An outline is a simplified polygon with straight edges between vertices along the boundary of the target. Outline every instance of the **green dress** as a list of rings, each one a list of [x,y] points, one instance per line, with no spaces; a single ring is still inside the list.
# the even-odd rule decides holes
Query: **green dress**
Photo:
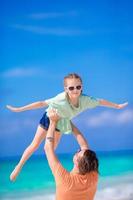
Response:
[[[72,133],[71,120],[73,118],[83,111],[90,108],[93,108],[99,105],[100,104],[98,99],[94,98],[93,97],[82,94],[79,97],[78,107],[73,106],[68,100],[67,96],[65,92],[63,92],[52,98],[51,98],[44,101],[49,105],[46,111],[47,111],[52,108],[57,109],[57,112],[61,118],[58,122],[57,124],[57,128],[59,129],[61,133],[68,134]]]

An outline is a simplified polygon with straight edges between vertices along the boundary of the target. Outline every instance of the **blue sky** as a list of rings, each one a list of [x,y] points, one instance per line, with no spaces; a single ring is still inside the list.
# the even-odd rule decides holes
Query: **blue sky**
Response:
[[[0,87],[1,95],[1,110],[0,139],[2,144],[0,147],[0,156],[20,155],[30,142],[34,135],[38,123],[45,109],[33,111],[29,111],[22,113],[12,113],[5,109],[5,104],[10,104],[16,106],[21,106],[36,101],[46,99],[55,95],[63,90],[63,77],[70,72],[75,72],[81,75],[84,85],[84,93],[100,98],[104,98],[111,101],[119,103],[129,101],[129,106],[122,110],[117,110],[105,108],[90,109],[73,120],[83,133],[91,145],[94,150],[110,150],[133,149],[133,141],[132,137],[133,123],[133,96],[132,89],[133,81],[132,77],[133,71],[133,26],[132,1],[109,0],[79,1],[49,0],[51,1],[34,0],[12,1],[6,0],[0,3],[0,28],[1,46],[0,50],[1,54],[0,59],[0,79],[2,83]],[[62,152],[73,151],[78,147],[72,135],[63,137],[57,151]],[[42,145],[36,153],[43,153]],[[68,143],[71,143],[71,148],[68,148]]]

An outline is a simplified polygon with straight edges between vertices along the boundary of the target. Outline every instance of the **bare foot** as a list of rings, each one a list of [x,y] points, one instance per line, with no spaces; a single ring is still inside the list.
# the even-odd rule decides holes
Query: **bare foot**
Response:
[[[13,181],[15,181],[21,169],[19,166],[16,166],[12,172],[10,176],[10,180]]]

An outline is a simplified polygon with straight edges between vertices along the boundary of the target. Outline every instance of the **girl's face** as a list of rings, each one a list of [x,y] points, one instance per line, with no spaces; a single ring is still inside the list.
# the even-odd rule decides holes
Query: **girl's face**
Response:
[[[82,89],[82,84],[80,80],[81,79],[72,78],[68,78],[67,80],[66,78],[65,85],[65,91],[68,95],[70,99],[75,99],[79,97],[81,93]]]

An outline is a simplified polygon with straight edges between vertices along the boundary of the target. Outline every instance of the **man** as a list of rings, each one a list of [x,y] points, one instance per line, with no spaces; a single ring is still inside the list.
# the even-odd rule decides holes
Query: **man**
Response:
[[[69,172],[63,167],[55,154],[54,149],[54,133],[56,126],[56,124],[59,119],[58,115],[57,115],[55,110],[51,110],[49,113],[50,123],[48,131],[44,148],[48,162],[55,179],[56,185],[56,200],[93,200],[94,196],[96,192],[98,180],[98,160],[96,156],[95,152],[92,151],[88,149],[88,145],[83,137],[82,143],[79,144],[81,150],[76,153],[73,158],[73,162],[74,164],[73,168],[71,172]],[[77,129],[77,136],[75,137],[82,137],[79,131]]]

